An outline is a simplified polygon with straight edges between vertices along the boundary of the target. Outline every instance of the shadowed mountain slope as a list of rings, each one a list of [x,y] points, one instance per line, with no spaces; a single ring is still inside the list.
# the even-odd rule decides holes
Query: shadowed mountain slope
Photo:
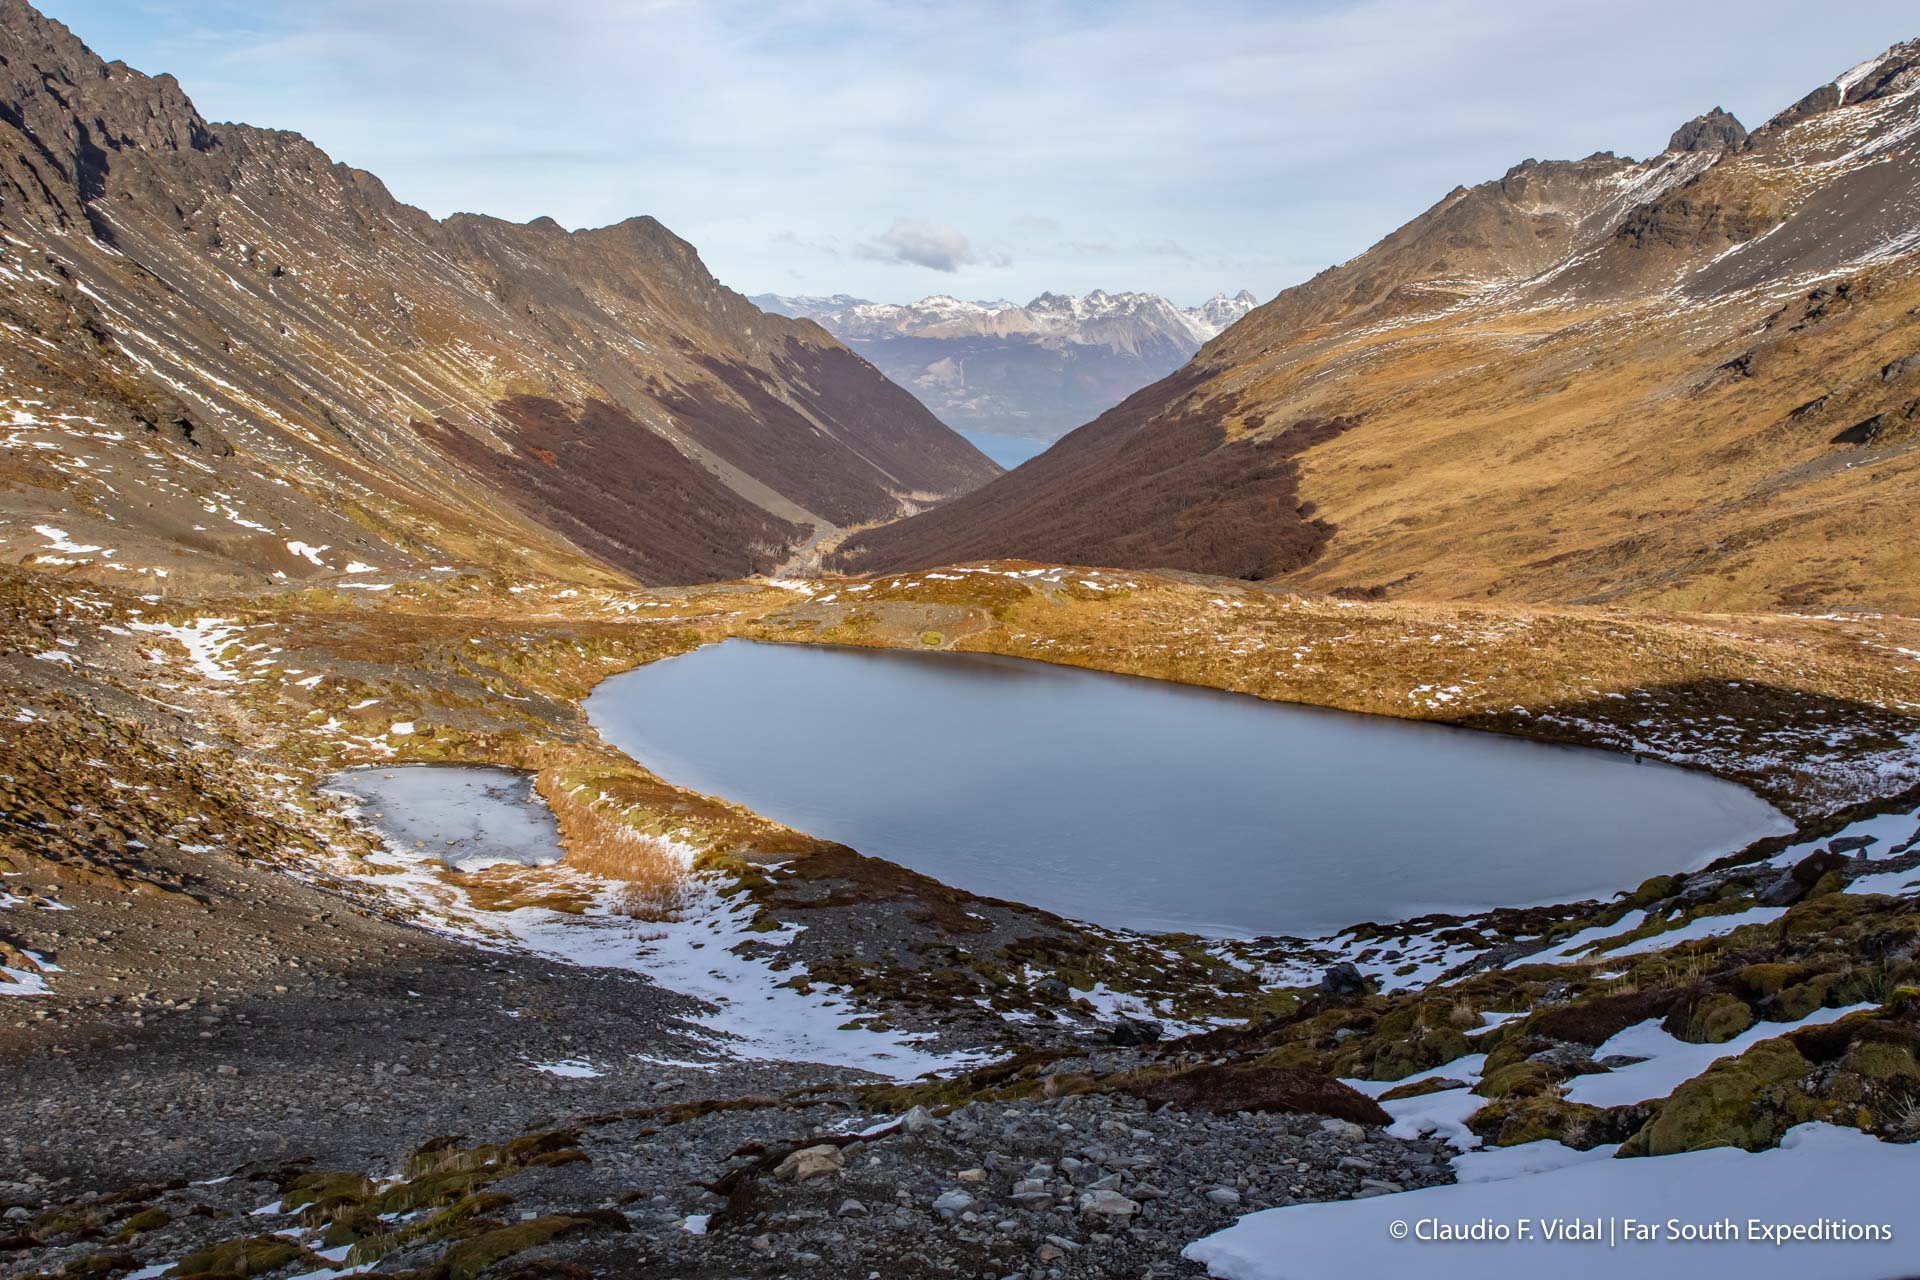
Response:
[[[235,581],[344,574],[348,563],[401,571],[448,559],[571,574],[617,571],[659,583],[723,579],[771,567],[819,528],[887,519],[982,483],[998,469],[816,324],[765,314],[712,278],[693,248],[649,217],[572,234],[547,218],[522,225],[466,214],[440,221],[395,200],[374,176],[334,162],[298,134],[203,121],[174,80],[101,61],[67,30],[18,0],[0,0],[0,365],[6,369],[4,555]]]

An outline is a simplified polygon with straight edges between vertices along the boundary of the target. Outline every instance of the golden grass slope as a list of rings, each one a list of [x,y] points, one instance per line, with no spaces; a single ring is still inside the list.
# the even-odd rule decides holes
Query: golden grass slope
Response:
[[[1631,602],[1669,608],[1727,610],[1869,605],[1907,611],[1920,607],[1920,535],[1915,525],[1920,424],[1905,415],[1920,396],[1920,378],[1883,380],[1881,370],[1920,349],[1920,285],[1908,271],[1885,267],[1779,298],[1747,296],[1710,305],[1466,310],[1352,334],[1242,366],[1211,384],[1278,424],[1318,411],[1360,414],[1362,425],[1309,451],[1302,460],[1301,496],[1336,529],[1319,560],[1285,579],[1303,589],[1365,591],[1434,599],[1494,598],[1572,603]],[[1889,418],[1870,444],[1835,443],[1835,437],[1879,414]]]

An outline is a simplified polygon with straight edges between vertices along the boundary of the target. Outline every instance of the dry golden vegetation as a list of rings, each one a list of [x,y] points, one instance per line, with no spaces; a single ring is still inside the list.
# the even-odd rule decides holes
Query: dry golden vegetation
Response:
[[[568,771],[557,765],[542,769],[536,776],[536,787],[557,818],[567,866],[620,883],[618,900],[621,911],[636,919],[655,921],[677,918],[691,903],[691,858],[675,843],[659,835],[644,832],[601,810],[603,792],[589,789],[593,779],[569,783]]]
[[[1913,400],[1915,388],[1883,383],[1880,370],[1920,348],[1920,280],[1889,266],[1825,287],[1844,296],[1809,303],[1806,291],[1712,301],[1659,298],[1631,308],[1470,309],[1324,340],[1312,334],[1269,354],[1231,353],[1239,362],[1214,385],[1259,409],[1268,431],[1310,414],[1361,414],[1362,425],[1308,451],[1302,462],[1301,497],[1337,530],[1321,558],[1287,580],[1306,589],[1382,589],[1417,598],[1631,603],[1690,610],[1799,608],[1862,601],[1909,612],[1920,609],[1920,538],[1910,517],[1920,466],[1913,424],[1885,430],[1867,447],[1834,441],[1845,429]]]

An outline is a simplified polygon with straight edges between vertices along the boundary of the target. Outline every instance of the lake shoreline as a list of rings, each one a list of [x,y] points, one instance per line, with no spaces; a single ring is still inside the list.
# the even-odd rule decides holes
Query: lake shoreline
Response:
[[[1279,703],[988,654],[762,645],[729,639],[606,680],[582,704],[599,734],[669,782],[737,802],[796,829],[874,853],[970,891],[1129,931],[1228,936],[1324,936],[1364,919],[1384,921],[1582,900],[1661,872],[1691,871],[1794,825],[1756,795],[1720,780],[1654,763],[1622,770],[1619,755],[1551,743],[1545,748],[1451,726]],[[1168,851],[1205,846],[1209,858],[1160,887]],[[1191,895],[1210,883],[1242,914],[1224,919]],[[1466,861],[1491,847],[1502,851],[1479,885]],[[1348,850],[1365,850],[1366,884],[1344,866]],[[1279,910],[1247,914],[1248,896],[1270,895]],[[1636,863],[1599,872],[1599,861],[1632,850]],[[1604,801],[1587,788],[1633,791]]]

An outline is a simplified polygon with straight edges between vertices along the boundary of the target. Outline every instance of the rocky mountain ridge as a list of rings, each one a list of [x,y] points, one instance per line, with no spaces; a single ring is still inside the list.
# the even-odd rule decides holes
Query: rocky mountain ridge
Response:
[[[753,300],[767,310],[816,320],[910,390],[947,423],[961,429],[1050,438],[1106,410],[1136,390],[1184,364],[1198,349],[1257,305],[1252,293],[1218,294],[1196,307],[1183,308],[1153,293],[1095,291],[1083,296],[1045,292],[1021,306],[1004,300],[972,301],[937,294],[909,304],[874,303],[844,295],[825,297],[756,296]]]
[[[1920,603],[1911,508],[1920,410],[1901,363],[1920,348],[1913,312],[1920,295],[1920,42],[1906,42],[1834,79],[1751,133],[1719,108],[1681,126],[1667,151],[1642,162],[1605,153],[1574,161],[1526,161],[1495,180],[1456,190],[1361,255],[1281,294],[1205,346],[1191,364],[1095,420],[1020,470],[952,505],[848,540],[842,564],[862,572],[1006,555],[1135,567],[1154,565],[1284,580],[1327,591],[1598,601],[1629,599],[1717,609]]]
[[[988,479],[995,467],[817,325],[766,315],[711,277],[694,248],[649,217],[574,233],[545,218],[521,225],[466,213],[440,221],[396,201],[376,177],[333,161],[297,134],[204,121],[173,79],[102,61],[67,30],[19,0],[0,5],[0,221],[6,240],[0,283],[0,364],[9,374],[0,533],[8,557],[46,563],[49,554],[78,571],[198,576],[242,585],[347,573],[347,565],[411,573],[446,565],[681,582],[733,577],[773,567],[820,528],[886,519]]]

